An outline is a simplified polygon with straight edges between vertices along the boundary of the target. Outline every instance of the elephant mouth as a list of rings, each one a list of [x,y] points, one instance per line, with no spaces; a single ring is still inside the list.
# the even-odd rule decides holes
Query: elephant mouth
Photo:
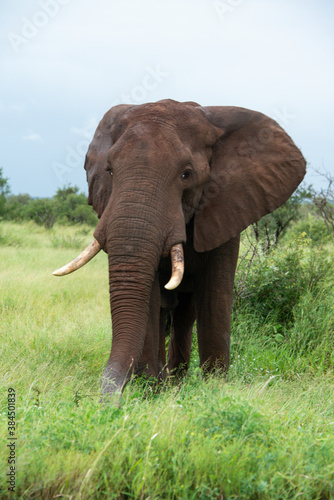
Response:
[[[67,275],[77,270],[82,267],[99,253],[102,248],[98,241],[95,238],[92,243],[78,256],[71,262],[53,272],[53,276],[62,276]],[[170,251],[172,267],[172,271],[170,280],[164,287],[168,290],[172,290],[178,287],[182,281],[184,273],[184,256],[182,243],[174,244]]]

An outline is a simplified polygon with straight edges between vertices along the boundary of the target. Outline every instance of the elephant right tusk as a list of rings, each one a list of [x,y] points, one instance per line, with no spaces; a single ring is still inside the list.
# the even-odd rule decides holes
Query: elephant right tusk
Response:
[[[181,243],[173,246],[171,250],[172,271],[172,275],[169,281],[165,286],[165,289],[172,290],[178,287],[182,281],[183,276],[184,272],[184,258],[183,247]]]
[[[59,269],[53,272],[53,276],[63,276],[71,273],[81,267],[93,258],[101,249],[101,247],[97,240],[94,239],[94,241],[77,257],[71,262]]]

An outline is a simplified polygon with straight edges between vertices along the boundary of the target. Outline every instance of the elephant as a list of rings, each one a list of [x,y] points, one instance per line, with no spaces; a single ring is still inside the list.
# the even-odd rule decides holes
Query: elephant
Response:
[[[234,278],[238,258],[240,234],[248,226],[286,202],[305,176],[306,163],[302,153],[278,123],[260,112],[233,106],[201,106],[194,102],[182,102],[167,99],[156,102],[134,105],[121,104],[113,107],[104,115],[89,146],[84,165],[89,188],[88,203],[93,206],[99,218],[92,243],[73,261],[55,272],[56,276],[64,275],[79,268],[102,249],[108,254],[110,306],[112,321],[112,343],[110,355],[102,377],[102,396],[107,397],[121,393],[132,375],[145,375],[160,380],[171,374],[183,373],[188,369],[192,342],[193,326],[196,320],[200,365],[205,373],[217,370],[225,374],[229,369],[231,315]],[[166,357],[165,341],[167,325],[170,330],[169,349]]]

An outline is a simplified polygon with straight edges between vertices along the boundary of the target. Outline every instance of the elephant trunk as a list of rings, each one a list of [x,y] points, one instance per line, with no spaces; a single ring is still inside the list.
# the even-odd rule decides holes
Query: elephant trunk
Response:
[[[149,375],[158,376],[159,326],[160,296],[157,275],[158,266],[161,258],[165,251],[170,231],[167,223],[157,205],[149,208],[140,200],[129,200],[121,195],[121,203],[114,202],[111,212],[116,215],[107,223],[103,222],[103,232],[107,232],[103,238],[99,229],[94,233],[97,240],[106,239],[100,243],[107,249],[109,261],[109,275],[110,299],[113,334],[110,357],[104,372],[102,384],[103,393],[113,393],[121,390],[134,372],[146,371]],[[177,268],[180,255],[176,251],[175,266],[175,273],[179,278],[174,277],[170,286],[175,287],[182,280],[182,275]],[[172,243],[184,242],[184,236],[176,236],[177,240]],[[150,366],[144,366],[147,361]]]
[[[112,346],[109,359],[103,375],[102,388],[103,393],[110,393],[122,390],[127,381],[136,370],[144,348],[145,337],[148,325],[150,302],[154,279],[153,266],[150,266],[149,277],[142,271],[129,268],[120,269],[121,266],[116,264],[109,258],[110,303],[112,322]],[[144,268],[145,263],[140,259],[137,266]]]

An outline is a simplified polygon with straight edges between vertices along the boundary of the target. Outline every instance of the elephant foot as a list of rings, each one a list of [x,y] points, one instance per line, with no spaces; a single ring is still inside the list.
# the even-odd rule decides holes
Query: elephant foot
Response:
[[[227,382],[228,380],[228,371],[229,367],[228,363],[226,363],[221,359],[217,359],[213,360],[209,360],[202,364],[201,367],[204,380],[213,376],[216,376],[223,379]]]
[[[122,401],[122,392],[118,391],[117,392],[109,393],[102,393],[100,397],[99,402],[103,407],[108,406],[118,408],[120,408]]]
[[[101,404],[104,406],[109,406],[120,407],[121,403],[122,395],[122,388],[117,385],[114,380],[107,377],[103,376],[101,386],[101,394],[99,402]]]
[[[109,404],[115,406],[120,406],[121,399],[123,390],[128,380],[127,377],[116,375],[115,374],[114,370],[112,370],[107,366],[104,371],[101,382],[101,392],[100,403],[105,404],[103,405]]]
[[[181,362],[183,363],[179,363],[175,366],[171,365],[168,368],[168,378],[172,379],[173,380],[177,383],[186,376],[188,369],[188,363],[186,362]]]

